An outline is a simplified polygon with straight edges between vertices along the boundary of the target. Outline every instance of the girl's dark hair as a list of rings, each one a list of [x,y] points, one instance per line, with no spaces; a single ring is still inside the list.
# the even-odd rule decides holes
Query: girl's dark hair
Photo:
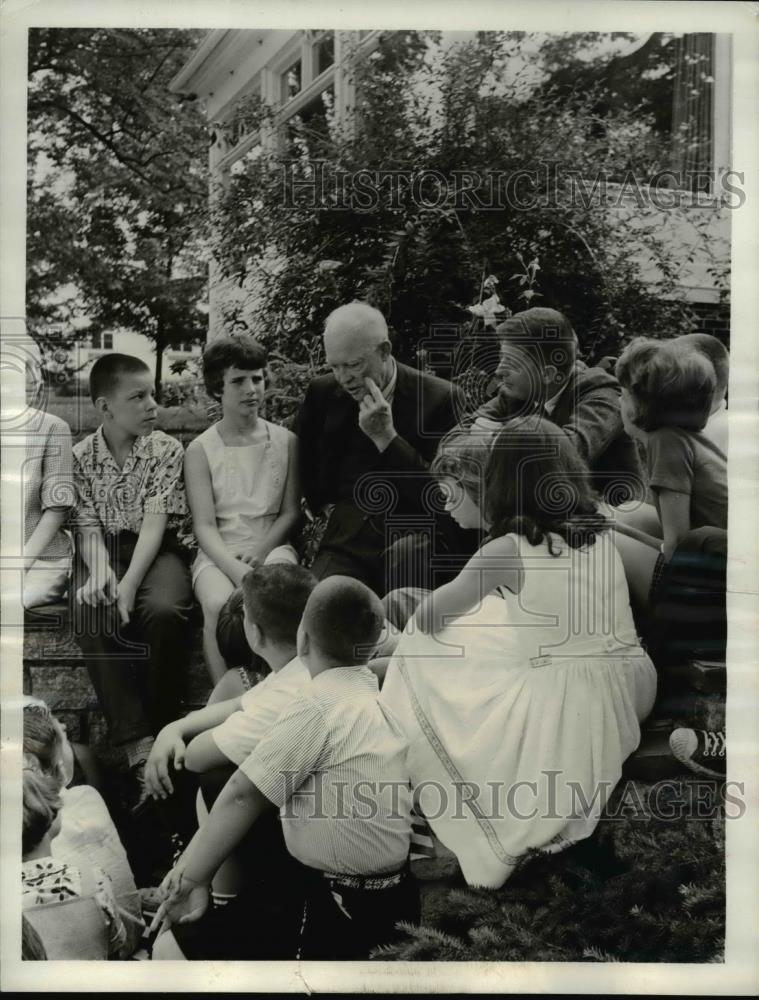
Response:
[[[63,750],[63,743],[61,733],[48,706],[41,702],[30,701],[23,705],[23,749],[25,754],[32,755],[39,763],[40,770],[45,774],[60,778],[60,766]]]
[[[204,381],[207,393],[213,399],[219,400],[223,390],[225,370],[233,367],[249,371],[266,369],[268,358],[267,350],[251,335],[244,333],[236,333],[215,338],[203,352],[202,363]]]
[[[217,622],[216,637],[218,649],[229,667],[251,667],[254,662],[254,655],[248,644],[245,634],[243,619],[244,610],[242,589],[238,587],[230,595],[219,614]]]
[[[598,510],[598,499],[591,486],[587,467],[566,435],[553,423],[538,416],[511,418],[493,437],[456,431],[441,443],[441,453],[433,464],[435,475],[456,477],[480,508],[490,525],[490,537],[496,537],[512,532],[524,536],[531,545],[538,545],[548,536],[550,554],[557,555],[550,538],[551,533],[557,534],[572,548],[593,545],[598,534],[611,528],[610,521]],[[474,470],[478,467],[484,470],[478,486]]]
[[[643,431],[650,432],[662,427],[671,426],[697,431],[703,429],[710,415],[717,378],[713,365],[701,350],[688,351],[677,341],[663,342],[641,337],[630,342],[617,362],[615,372],[620,383],[630,394],[635,412],[631,419]]]

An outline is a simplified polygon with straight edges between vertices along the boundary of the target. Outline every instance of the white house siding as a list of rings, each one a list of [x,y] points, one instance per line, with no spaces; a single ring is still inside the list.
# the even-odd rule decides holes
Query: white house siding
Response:
[[[218,30],[210,33],[170,86],[173,92],[197,94],[211,123],[223,123],[231,120],[236,105],[243,96],[254,91],[270,102],[279,103],[279,77],[299,50],[303,53],[303,89],[280,109],[281,122],[296,112],[331,81],[334,85],[338,118],[344,123],[350,120],[353,91],[340,62],[348,48],[360,44],[362,53],[369,53],[376,43],[379,32],[348,33],[335,31],[335,66],[312,80],[307,32],[299,31]],[[683,213],[666,213],[655,206],[643,210],[632,194],[609,198],[609,214],[628,247],[634,229],[649,228],[683,255],[677,297],[695,304],[716,307],[720,296],[709,270],[715,260],[729,262],[730,234],[730,210],[712,198],[699,202],[685,195],[689,210]],[[716,34],[713,56],[714,84],[710,109],[712,129],[711,159],[713,171],[724,171],[730,165],[731,71],[730,37]],[[211,266],[209,336],[215,336],[223,327],[224,313],[243,304],[252,310],[256,289],[222,282]],[[209,152],[212,186],[225,180],[234,164],[250,153],[257,141],[266,146],[272,136],[243,136],[230,144],[221,127]],[[659,276],[650,259],[641,251],[639,258],[643,273],[655,282]],[[697,230],[703,226],[708,234],[709,250],[705,253],[699,249]],[[475,33],[446,32],[444,41],[452,42]],[[692,250],[695,254],[693,261],[686,261]]]

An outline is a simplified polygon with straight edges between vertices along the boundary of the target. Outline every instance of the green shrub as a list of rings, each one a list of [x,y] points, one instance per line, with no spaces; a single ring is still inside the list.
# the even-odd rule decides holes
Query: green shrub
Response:
[[[541,961],[706,962],[723,960],[725,918],[724,820],[685,818],[667,820],[628,815],[624,818],[603,818],[594,836],[558,855],[537,857],[512,876],[499,891],[452,887],[433,911],[434,926],[407,927],[404,941],[377,951],[374,958],[408,961]],[[663,790],[660,801],[669,809],[688,786],[687,781]],[[624,792],[620,787],[609,804],[609,813],[620,803]],[[646,785],[634,785],[645,796]]]

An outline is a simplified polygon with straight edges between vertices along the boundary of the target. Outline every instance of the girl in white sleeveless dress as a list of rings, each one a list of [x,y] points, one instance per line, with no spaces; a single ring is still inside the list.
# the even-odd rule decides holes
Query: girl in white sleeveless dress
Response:
[[[410,740],[410,771],[419,804],[439,839],[456,854],[468,884],[498,888],[534,851],[556,851],[593,833],[605,801],[621,776],[622,762],[639,745],[640,723],[653,707],[657,674],[635,635],[623,569],[605,519],[598,511],[583,463],[564,434],[550,422],[535,417],[509,421],[495,437],[455,432],[443,444],[433,467],[447,493],[447,507],[463,527],[485,527],[489,536],[457,578],[427,596],[409,621],[388,667],[382,692],[383,703],[398,716]]]
[[[288,540],[300,517],[300,488],[298,480],[295,434],[260,417],[259,412],[264,400],[266,357],[265,349],[247,334],[215,338],[203,354],[203,371],[208,395],[220,401],[223,417],[188,445],[185,461],[185,483],[199,550],[192,571],[194,591],[204,614],[204,653],[211,678],[216,684],[228,669],[216,642],[216,626],[220,610],[254,562],[299,561]]]

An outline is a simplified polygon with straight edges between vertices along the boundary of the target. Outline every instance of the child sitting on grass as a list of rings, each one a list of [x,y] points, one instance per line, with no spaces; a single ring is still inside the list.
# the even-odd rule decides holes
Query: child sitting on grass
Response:
[[[73,581],[75,634],[108,725],[111,743],[125,752],[131,786],[125,795],[127,805],[136,810],[147,803],[142,774],[155,734],[178,713],[183,680],[189,658],[191,587],[186,557],[173,529],[187,509],[182,479],[183,449],[177,440],[155,428],[158,414],[151,371],[140,359],[112,352],[97,359],[89,376],[91,399],[102,421],[98,430],[74,446],[74,473],[79,497],[74,516],[77,539],[77,555]]]
[[[23,824],[22,905],[23,909],[57,903],[83,896],[93,896],[102,911],[107,928],[108,954],[110,958],[126,958],[130,952],[127,933],[117,907],[110,879],[99,869],[90,865],[75,867],[52,856],[51,842],[60,830],[60,814],[62,805],[58,778],[41,772],[36,758],[26,754],[23,775]],[[76,958],[76,927],[71,927],[72,960]]]
[[[297,629],[310,594],[316,582],[310,572],[302,566],[282,563],[254,567],[243,577],[244,630],[250,648],[265,660],[272,672],[243,695],[216,702],[212,696],[206,707],[168,724],[160,732],[151,752],[146,769],[146,782],[152,797],[164,799],[174,791],[169,766],[177,770],[187,767],[198,772],[220,765],[240,765],[308,680],[308,672],[297,657],[296,646]]]
[[[392,717],[381,708],[376,677],[365,665],[382,632],[384,622],[381,602],[363,583],[339,575],[320,582],[309,597],[298,633],[298,653],[312,678],[223,788],[208,818],[164,883],[165,899],[153,926],[163,919],[179,926],[199,919],[207,909],[209,882],[223,861],[272,804],[279,807],[286,844],[299,873],[306,897],[300,922],[282,929],[288,937],[290,957],[309,959],[365,959],[373,948],[398,938],[396,922],[418,920],[418,894],[407,868],[411,827],[411,797],[406,761],[406,744]],[[166,957],[177,955],[169,944],[157,950]]]
[[[23,748],[27,762],[34,762],[42,774],[57,781],[62,806],[58,831],[51,834],[52,855],[55,860],[77,868],[94,866],[107,875],[112,886],[119,917],[125,929],[129,954],[138,947],[144,928],[140,899],[127,855],[103,798],[95,788],[86,784],[70,787],[74,776],[75,756],[65,728],[42,701],[26,697],[23,708]]]
[[[258,655],[272,671],[247,691],[229,697],[230,677],[237,682],[238,675],[231,670],[220,680],[206,707],[168,725],[159,735],[146,767],[146,779],[152,796],[162,799],[173,793],[177,777],[172,778],[170,770],[196,772],[200,788],[196,803],[198,822],[204,821],[215,799],[234,770],[248,755],[309,680],[308,670],[297,657],[296,644],[297,629],[308,598],[316,582],[309,571],[298,565],[282,563],[254,567],[243,578],[241,628],[248,650]],[[256,827],[255,834],[236,856],[228,858],[213,878],[214,902],[221,906],[257,881],[261,891],[277,872],[277,858],[287,857],[280,828],[274,815]],[[184,950],[193,957],[215,958],[204,933],[194,941],[183,941]],[[178,782],[180,801],[185,789],[195,794],[187,778]]]
[[[487,532],[480,547],[455,579],[423,597],[405,628],[387,670],[381,698],[399,719],[409,742],[409,770],[434,833],[455,854],[467,883],[498,889],[524,861],[542,851],[555,851],[592,835],[600,815],[599,793],[608,795],[621,777],[623,762],[639,743],[641,722],[653,706],[657,676],[635,633],[623,569],[585,465],[570,440],[546,419],[532,415],[507,421],[492,441],[459,429],[444,439],[432,467],[446,495],[446,507],[461,526]]]

